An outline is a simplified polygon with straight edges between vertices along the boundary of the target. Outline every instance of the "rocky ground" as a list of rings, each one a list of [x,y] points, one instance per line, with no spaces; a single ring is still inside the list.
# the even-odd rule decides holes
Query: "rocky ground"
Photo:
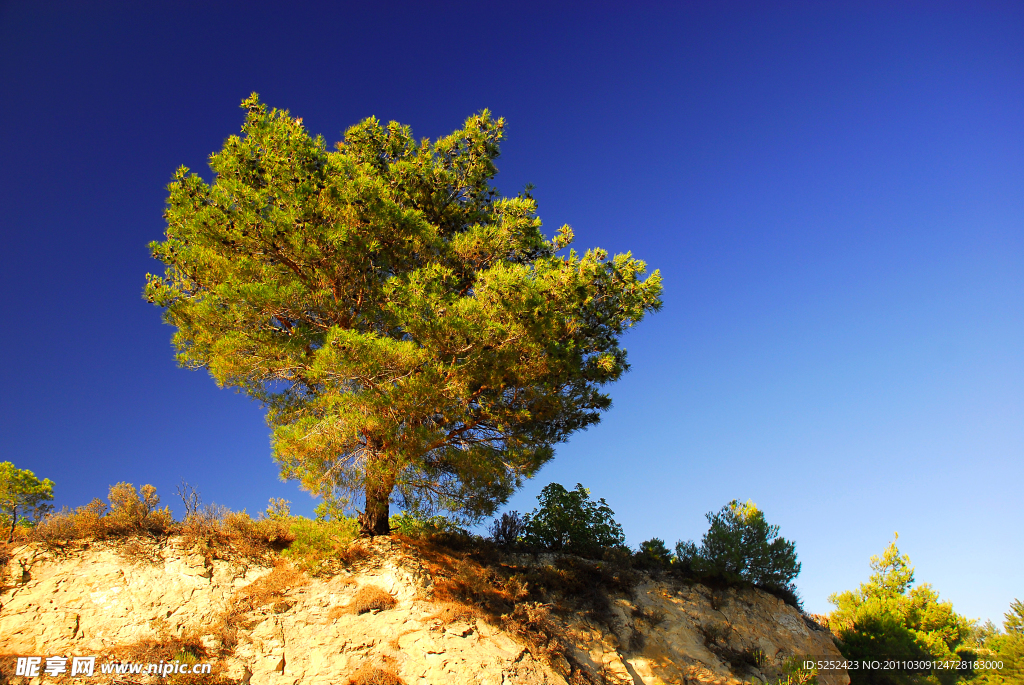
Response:
[[[751,589],[720,589],[643,576],[630,592],[611,593],[601,617],[535,602],[516,607],[513,617],[478,611],[471,605],[439,599],[433,567],[414,546],[387,538],[367,543],[363,557],[330,576],[311,578],[279,559],[275,565],[194,552],[176,538],[130,545],[97,543],[58,555],[35,543],[16,548],[7,566],[6,586],[0,596],[0,655],[0,680],[12,683],[62,682],[60,677],[25,678],[15,674],[15,656],[97,656],[96,675],[64,682],[151,682],[328,685],[356,683],[527,685],[546,683],[690,684],[740,685],[754,679],[772,684],[787,678],[786,662],[794,657],[841,658],[827,632],[772,595]],[[213,663],[210,676],[115,676],[99,674],[99,664],[116,661]],[[819,673],[821,685],[845,685],[850,681],[844,672]],[[524,555],[507,563],[543,565],[552,560]],[[543,624],[545,630],[535,636],[529,627]]]

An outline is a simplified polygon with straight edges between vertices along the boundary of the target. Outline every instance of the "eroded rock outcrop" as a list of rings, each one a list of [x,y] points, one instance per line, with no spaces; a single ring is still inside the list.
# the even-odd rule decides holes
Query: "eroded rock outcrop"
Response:
[[[563,684],[571,671],[574,679],[617,684],[706,683],[737,685],[755,678],[775,683],[786,660],[795,655],[839,655],[827,633],[773,596],[754,590],[721,589],[646,579],[629,595],[610,597],[610,614],[602,622],[582,614],[547,614],[568,648],[557,659],[574,659],[573,669],[566,669],[525,638],[463,610],[431,601],[434,581],[414,549],[386,538],[369,544],[366,559],[330,578],[310,578],[281,563],[276,567],[197,553],[175,538],[163,542],[135,543],[129,559],[122,546],[99,543],[59,556],[36,544],[16,548],[7,568],[7,585],[0,595],[0,654],[27,656],[97,656],[97,664],[155,653],[158,646],[192,644],[213,666],[212,674],[177,681],[304,685],[344,684],[361,668],[380,668],[409,685],[469,684],[502,685]],[[395,599],[392,608],[356,613],[352,604],[357,592],[373,585]],[[50,677],[20,678],[14,674],[12,657],[4,657],[3,671],[11,683],[55,682]],[[822,685],[846,685],[846,673],[819,674]],[[133,682],[169,682],[164,677],[133,675]],[[112,682],[116,677],[102,674],[98,673],[87,682]]]

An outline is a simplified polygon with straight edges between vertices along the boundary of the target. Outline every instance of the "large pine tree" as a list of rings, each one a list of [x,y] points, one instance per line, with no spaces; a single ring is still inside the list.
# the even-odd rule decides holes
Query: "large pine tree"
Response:
[[[165,320],[177,328],[173,340],[182,366],[207,369],[221,386],[235,387],[265,404],[282,473],[328,501],[363,508],[360,520],[367,534],[387,534],[390,501],[407,508],[446,509],[472,519],[489,513],[553,456],[553,445],[599,420],[611,400],[598,389],[628,369],[619,336],[660,304],[660,275],[626,253],[610,259],[602,249],[559,255],[573,240],[568,226],[546,240],[530,192],[503,199],[491,185],[505,123],[485,111],[468,119],[462,129],[436,141],[414,139],[408,127],[371,118],[351,127],[333,151],[286,111],[266,109],[255,94],[242,103],[248,114],[241,131],[211,157],[212,184],[181,167],[169,187],[166,240],[150,244],[153,256],[166,264],[163,276],[148,275],[146,299],[165,309]]]

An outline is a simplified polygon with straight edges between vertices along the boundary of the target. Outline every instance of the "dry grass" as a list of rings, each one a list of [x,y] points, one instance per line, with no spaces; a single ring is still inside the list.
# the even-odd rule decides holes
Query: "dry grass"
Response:
[[[387,642],[387,646],[395,652],[399,652],[401,649],[400,641],[403,636],[417,632],[413,629],[409,629],[400,632]]]
[[[232,512],[226,508],[210,506],[187,517],[174,531],[182,536],[186,546],[204,548],[208,550],[229,550],[234,555],[248,559],[269,560],[296,539],[286,522],[278,519],[253,519],[245,512]]]
[[[131,564],[143,565],[147,564],[156,565],[163,562],[163,557],[156,545],[149,541],[136,537],[126,540],[123,544],[118,547],[117,551],[120,556]]]
[[[666,617],[664,610],[659,607],[652,607],[648,608],[640,607],[634,607],[631,612],[633,619],[652,628],[663,623]]]
[[[11,546],[7,543],[0,540],[0,593],[7,588],[9,567],[12,556],[11,551]]]
[[[383,668],[366,663],[362,665],[359,669],[350,676],[348,682],[349,685],[405,685],[404,681],[390,668]]]
[[[365,613],[376,610],[386,610],[394,608],[397,602],[393,596],[378,586],[374,585],[366,585],[359,589],[346,608],[348,612],[359,614]]]
[[[275,612],[286,604],[289,609],[291,604],[281,601],[290,590],[308,583],[308,578],[284,560],[279,560],[272,571],[236,591],[230,599],[228,610],[222,614],[214,624],[205,626],[202,632],[218,639],[222,646],[221,653],[230,653],[238,643],[238,629],[251,627],[255,623],[246,618],[246,614],[269,604],[275,605]]]
[[[43,519],[34,528],[24,531],[22,535],[26,541],[40,541],[52,549],[60,550],[79,540],[99,540],[115,537],[134,537],[142,535],[158,536],[171,532],[175,526],[169,507],[158,508],[160,500],[153,485],[144,485],[139,491],[131,484],[122,482],[110,487],[108,498],[109,505],[98,498],[88,504],[72,511],[66,508]]]
[[[282,560],[277,563],[272,571],[236,591],[231,598],[231,606],[243,614],[281,599],[289,590],[307,584],[309,579],[287,562]]]
[[[472,620],[480,617],[480,611],[474,607],[465,604],[454,602],[441,602],[439,611],[422,619],[425,621],[439,621],[441,626],[445,626],[460,620]]]
[[[175,534],[183,536],[186,546],[213,549],[226,549],[240,557],[267,560],[295,540],[288,519],[254,519],[244,512],[232,512],[223,507],[209,506],[193,512],[182,523],[175,523],[168,507],[158,508],[160,500],[153,485],[145,485],[139,490],[129,483],[119,483],[109,489],[108,502],[97,499],[72,511],[65,508],[46,517],[33,528],[21,528],[17,530],[19,542],[41,541],[51,551],[57,553],[77,547],[82,540],[132,540],[138,538],[157,538]],[[147,561],[148,551],[129,541],[121,553],[132,561]]]
[[[474,616],[502,628],[527,643],[536,655],[543,657],[555,671],[574,684],[592,683],[593,679],[562,638],[562,631],[550,615],[549,604],[561,605],[567,611],[589,614],[597,620],[609,613],[607,592],[628,591],[634,578],[614,564],[597,565],[569,558],[560,560],[555,567],[530,567],[519,568],[503,565],[497,551],[480,545],[479,541],[463,541],[453,537],[429,536],[420,539],[393,536],[417,550],[434,582],[430,600],[439,604],[439,611],[429,618],[446,622]]]
[[[205,662],[213,664],[213,673],[202,676],[204,685],[235,685],[234,681],[215,675],[222,665],[218,663],[216,657],[203,647],[200,632],[189,631],[182,635],[175,634],[168,626],[164,625],[156,638],[143,639],[130,644],[105,650],[102,655],[105,661],[153,663],[178,661],[182,663],[191,664]],[[170,685],[191,685],[196,682],[195,676],[188,674],[172,674],[164,681]],[[80,682],[79,678],[69,678],[66,682]]]

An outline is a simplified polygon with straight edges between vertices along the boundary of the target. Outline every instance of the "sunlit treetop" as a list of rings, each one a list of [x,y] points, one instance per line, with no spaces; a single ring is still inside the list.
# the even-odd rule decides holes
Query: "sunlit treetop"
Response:
[[[264,403],[281,472],[333,505],[362,506],[364,528],[371,533],[387,532],[388,505],[393,500],[405,508],[446,509],[472,519],[489,513],[553,456],[553,445],[595,422],[611,402],[599,387],[619,378],[629,367],[619,341],[623,332],[660,307],[661,277],[628,253],[610,258],[603,250],[568,251],[574,232],[567,226],[545,239],[530,191],[506,199],[491,186],[505,124],[484,111],[467,119],[463,128],[436,141],[416,140],[408,127],[369,118],[349,129],[333,151],[284,110],[268,110],[254,94],[242,103],[248,113],[240,136],[231,136],[211,159],[212,183],[181,167],[169,187],[166,240],[150,244],[153,256],[165,264],[164,274],[147,276],[146,298],[163,309],[182,366],[207,369],[221,386],[233,387]]]

